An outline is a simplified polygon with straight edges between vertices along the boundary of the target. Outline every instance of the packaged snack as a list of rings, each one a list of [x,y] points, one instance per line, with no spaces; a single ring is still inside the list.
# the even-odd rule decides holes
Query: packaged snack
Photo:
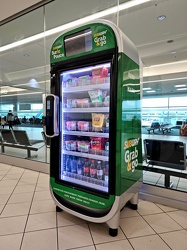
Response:
[[[84,85],[82,86],[86,85],[89,85],[90,83],[90,79],[92,78],[88,75],[84,75],[86,76],[82,76],[78,78],[78,85],[80,86]]]
[[[76,151],[77,144],[76,141],[70,140],[69,141],[65,141],[66,146],[66,150],[72,151]]]
[[[78,121],[77,124],[79,132],[80,131],[89,131],[90,123],[86,121]]]
[[[90,142],[88,141],[77,141],[77,145],[78,149],[77,147],[78,151],[82,152],[87,153],[88,153],[90,148]]]
[[[106,96],[104,99],[104,106],[107,106],[108,108],[110,101],[110,96]]]
[[[105,82],[105,79],[108,75],[108,69],[104,67],[95,67],[97,68],[93,68],[92,71],[92,78],[91,83],[94,84],[101,84]]]
[[[77,104],[77,106],[81,108],[85,108],[89,107],[90,99],[88,98],[84,98],[82,99],[78,99],[76,100]]]
[[[70,78],[66,80],[65,85],[66,88],[71,87],[77,86],[78,79],[76,78]]]
[[[105,141],[104,138],[96,137],[91,137],[91,143],[90,141],[91,147],[91,149],[96,150],[103,150],[105,145]]]
[[[92,113],[92,130],[95,131],[103,131],[103,127],[104,123],[105,115],[103,114]]]
[[[90,98],[92,103],[98,102],[102,103],[103,99],[103,95],[102,90],[98,89],[100,90],[96,90],[88,91]]]
[[[76,121],[67,121],[66,123],[66,127],[68,131],[76,131]]]
[[[77,106],[77,99],[67,99],[67,108],[76,108]]]
[[[104,67],[96,67],[92,69],[92,77],[95,78],[101,78],[109,76],[108,75],[108,68]]]

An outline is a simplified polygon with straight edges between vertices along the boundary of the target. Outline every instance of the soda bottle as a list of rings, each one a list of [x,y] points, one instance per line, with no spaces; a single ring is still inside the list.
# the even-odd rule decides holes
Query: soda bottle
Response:
[[[75,156],[74,155],[71,161],[71,173],[77,173],[77,160]]]
[[[103,176],[103,169],[101,163],[101,161],[98,161],[97,164],[97,179],[102,180]]]
[[[66,158],[66,172],[71,172],[71,159],[69,155],[67,155]]]
[[[90,170],[90,163],[89,159],[86,159],[84,163],[83,172],[84,172],[84,176],[89,176]]]
[[[84,162],[83,158],[79,158],[77,162],[77,174],[79,175],[83,175],[83,170]]]
[[[95,160],[91,160],[90,171],[90,177],[93,178],[95,177],[96,171]]]

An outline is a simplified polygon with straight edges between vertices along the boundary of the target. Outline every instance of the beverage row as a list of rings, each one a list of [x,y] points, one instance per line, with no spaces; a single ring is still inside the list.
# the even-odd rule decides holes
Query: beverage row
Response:
[[[106,182],[108,182],[109,167],[109,163],[107,161],[103,161],[85,158],[73,156],[66,155],[65,158],[65,165],[64,169],[65,174],[70,173],[72,173],[89,177],[98,179],[99,180],[103,180]]]

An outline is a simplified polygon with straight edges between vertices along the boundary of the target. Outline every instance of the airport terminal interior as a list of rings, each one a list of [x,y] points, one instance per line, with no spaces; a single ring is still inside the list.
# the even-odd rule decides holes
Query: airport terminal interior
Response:
[[[0,250],[46,250],[50,249],[59,250],[71,249],[92,250],[123,250],[148,250],[152,249],[175,250],[185,250],[187,245],[187,151],[187,14],[187,0],[108,0],[96,1],[84,0],[70,1],[64,0],[40,1],[30,0],[30,6],[23,6],[14,13],[8,14],[4,17],[2,10],[0,32],[0,170]],[[118,236],[114,237],[109,236],[107,225],[89,222],[64,212],[57,212],[49,190],[49,183],[51,139],[45,136],[46,96],[51,93],[51,76],[50,53],[51,47],[56,38],[68,29],[72,29],[77,25],[76,20],[80,25],[99,19],[104,19],[117,25],[122,31],[134,44],[140,56],[142,65],[141,94],[141,130],[143,181],[139,197],[138,210],[132,210],[127,203],[121,212]]]

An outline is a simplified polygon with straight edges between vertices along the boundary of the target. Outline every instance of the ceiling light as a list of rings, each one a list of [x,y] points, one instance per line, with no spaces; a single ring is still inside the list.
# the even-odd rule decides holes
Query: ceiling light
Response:
[[[180,89],[175,89],[178,91],[187,90],[187,88],[178,88]]]
[[[143,81],[144,85],[146,83],[159,82],[169,81],[173,81],[180,80],[187,79],[187,77],[182,77],[180,78],[167,79],[155,80],[147,81]]]
[[[146,91],[148,93],[152,93],[157,91],[154,90],[150,90]]]
[[[186,85],[187,84],[182,84],[180,85],[173,85],[177,88],[178,87],[185,87]]]
[[[28,43],[54,34],[60,32],[64,31],[64,30],[72,28],[78,25],[85,24],[85,23],[90,21],[94,21],[97,19],[116,13],[119,11],[131,8],[132,7],[148,2],[152,1],[150,0],[131,0],[133,1],[126,2],[118,6],[113,7],[100,12],[94,14],[77,20],[63,25],[52,29],[35,35],[13,43],[0,47],[0,52],[2,52],[18,46],[23,45]]]
[[[162,21],[166,19],[166,16],[165,15],[161,15],[157,17],[157,20]]]
[[[147,88],[143,88],[143,90],[151,90],[151,88],[149,87],[145,87]]]

